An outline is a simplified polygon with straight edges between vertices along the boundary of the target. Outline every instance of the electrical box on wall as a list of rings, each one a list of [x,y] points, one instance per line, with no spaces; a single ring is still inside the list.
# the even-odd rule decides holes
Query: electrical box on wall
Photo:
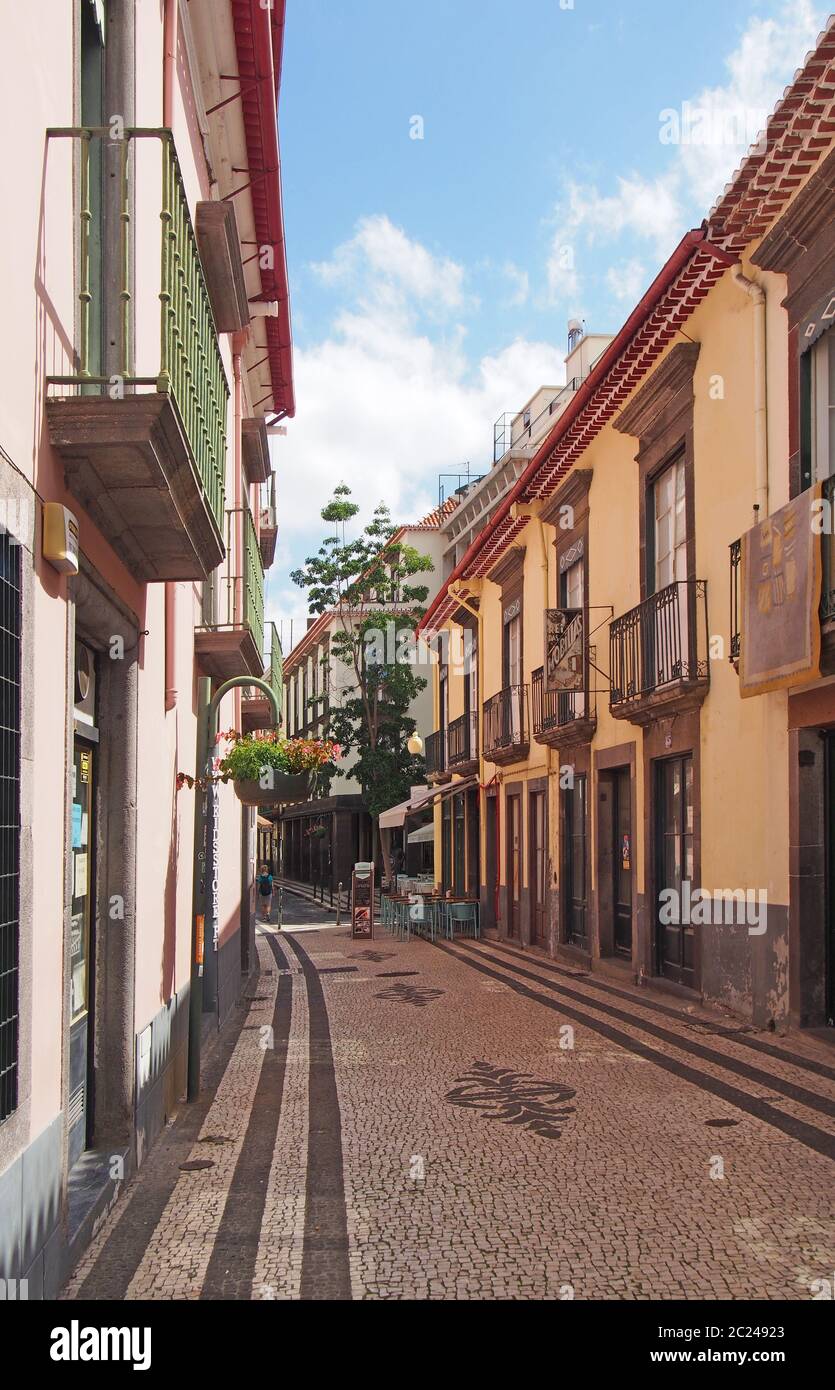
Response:
[[[77,518],[62,503],[48,502],[43,504],[43,556],[59,573],[74,575],[79,572],[79,531]]]

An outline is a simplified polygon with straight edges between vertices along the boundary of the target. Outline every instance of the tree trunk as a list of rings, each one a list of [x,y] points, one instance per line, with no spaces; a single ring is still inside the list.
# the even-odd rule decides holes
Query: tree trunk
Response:
[[[390,839],[390,831],[380,828],[378,819],[375,819],[375,825],[378,833],[383,867],[383,875],[391,890],[394,886],[392,879]]]

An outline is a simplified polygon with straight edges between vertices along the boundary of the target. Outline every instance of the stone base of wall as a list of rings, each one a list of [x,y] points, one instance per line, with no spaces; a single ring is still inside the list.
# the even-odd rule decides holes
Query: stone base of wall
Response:
[[[136,1064],[135,1079],[135,1149],[137,1166],[141,1165],[148,1151],[185,1096],[187,1079],[189,988],[187,984],[173,996],[136,1038],[135,1051]]]

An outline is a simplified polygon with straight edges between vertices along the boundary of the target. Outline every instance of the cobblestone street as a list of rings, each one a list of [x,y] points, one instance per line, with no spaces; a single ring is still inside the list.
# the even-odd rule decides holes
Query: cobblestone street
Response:
[[[671,999],[488,942],[400,942],[379,931],[373,943],[356,942],[320,908],[287,894],[283,934],[268,928],[257,937],[261,973],[241,1021],[229,1028],[209,1060],[204,1098],[170,1125],[88,1249],[64,1294],[71,1298],[309,1299],[544,1298],[611,1299],[810,1299],[812,1281],[833,1275],[835,1246],[831,1196],[835,1153],[835,1054],[811,1037],[781,1040]]]

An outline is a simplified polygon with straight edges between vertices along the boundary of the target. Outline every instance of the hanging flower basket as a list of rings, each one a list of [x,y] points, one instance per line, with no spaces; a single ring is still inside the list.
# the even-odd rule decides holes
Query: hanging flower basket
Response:
[[[178,787],[186,786],[203,788],[214,783],[231,781],[241,803],[253,807],[300,803],[313,796],[318,771],[341,757],[341,747],[329,740],[313,739],[289,739],[275,731],[257,731],[242,736],[235,729],[217,735],[217,741],[231,744],[228,753],[214,763],[214,771],[208,776],[195,778],[183,773],[178,774]]]
[[[272,772],[268,769],[260,779],[234,779],[233,784],[236,795],[243,804],[251,807],[270,806],[303,802],[310,797],[313,774],[309,772],[293,773]]]

